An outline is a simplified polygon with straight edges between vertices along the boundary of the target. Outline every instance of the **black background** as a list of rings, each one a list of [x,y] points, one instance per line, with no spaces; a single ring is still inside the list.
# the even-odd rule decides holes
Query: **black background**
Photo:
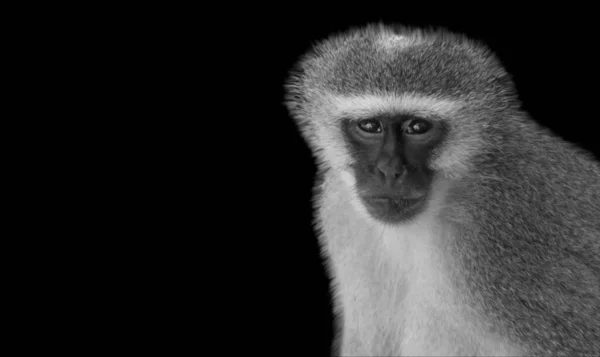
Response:
[[[565,139],[578,144],[599,156],[596,104],[597,100],[597,78],[596,31],[592,22],[584,20],[585,8],[571,13],[557,11],[552,14],[521,14],[519,8],[504,15],[484,9],[469,9],[480,13],[452,12],[408,11],[399,6],[366,14],[357,9],[350,15],[345,8],[338,13],[321,14],[315,9],[269,9],[259,15],[255,13],[232,33],[231,42],[241,41],[243,48],[237,47],[233,72],[234,80],[225,86],[243,100],[243,117],[236,128],[245,137],[242,151],[227,158],[238,172],[236,189],[244,190],[248,200],[241,203],[249,218],[242,240],[248,240],[238,246],[245,257],[239,278],[242,283],[236,289],[246,303],[238,309],[248,311],[253,316],[245,321],[252,337],[242,350],[289,355],[328,355],[333,334],[331,300],[328,285],[329,281],[320,256],[318,243],[312,225],[312,187],[316,168],[312,156],[283,104],[285,79],[299,56],[309,50],[314,43],[330,34],[374,22],[397,23],[413,26],[441,26],[453,31],[464,33],[487,44],[499,58],[513,78],[523,107],[535,119]],[[230,332],[235,335],[248,333],[236,328]]]

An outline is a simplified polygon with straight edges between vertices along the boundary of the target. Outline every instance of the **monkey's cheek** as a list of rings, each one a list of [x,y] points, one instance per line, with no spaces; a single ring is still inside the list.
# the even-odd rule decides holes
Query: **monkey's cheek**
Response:
[[[346,170],[345,170],[341,172],[340,176],[342,180],[347,186],[351,188],[355,186],[356,184],[355,176],[350,172]]]

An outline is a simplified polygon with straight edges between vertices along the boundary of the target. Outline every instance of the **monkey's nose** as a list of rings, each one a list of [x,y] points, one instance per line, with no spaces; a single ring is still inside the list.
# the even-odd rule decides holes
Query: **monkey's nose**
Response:
[[[405,169],[401,165],[393,163],[385,163],[379,162],[376,167],[378,174],[383,181],[387,184],[392,183],[398,180],[403,176]]]

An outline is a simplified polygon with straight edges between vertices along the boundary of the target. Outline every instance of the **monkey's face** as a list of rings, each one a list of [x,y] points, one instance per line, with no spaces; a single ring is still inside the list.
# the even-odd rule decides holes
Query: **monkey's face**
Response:
[[[350,154],[353,158],[351,166],[355,175],[357,192],[360,200],[372,217],[386,223],[400,223],[415,216],[424,208],[429,195],[434,173],[428,166],[429,159],[434,148],[440,144],[445,132],[443,122],[412,115],[397,115],[393,116],[382,116],[359,120],[346,120],[342,121],[343,131]]]

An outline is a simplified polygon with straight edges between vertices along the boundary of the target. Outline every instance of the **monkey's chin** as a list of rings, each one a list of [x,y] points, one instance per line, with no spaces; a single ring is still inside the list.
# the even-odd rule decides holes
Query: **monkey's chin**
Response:
[[[363,196],[362,200],[369,214],[375,219],[388,224],[397,224],[405,222],[418,214],[423,208],[426,200],[424,197],[420,198],[413,198],[409,199],[393,197],[379,196]]]

